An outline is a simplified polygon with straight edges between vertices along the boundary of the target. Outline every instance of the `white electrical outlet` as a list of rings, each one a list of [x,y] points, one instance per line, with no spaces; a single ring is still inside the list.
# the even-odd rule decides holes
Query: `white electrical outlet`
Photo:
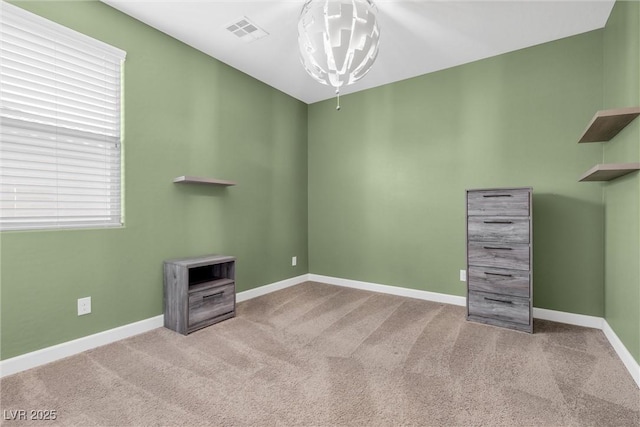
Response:
[[[77,304],[78,316],[85,315],[91,313],[91,297],[84,297],[86,298],[81,298],[77,300]]]
[[[291,261],[291,265],[294,266],[298,265],[297,264],[297,256],[293,256]]]
[[[466,270],[460,270],[460,281],[465,282],[467,281],[467,274]]]

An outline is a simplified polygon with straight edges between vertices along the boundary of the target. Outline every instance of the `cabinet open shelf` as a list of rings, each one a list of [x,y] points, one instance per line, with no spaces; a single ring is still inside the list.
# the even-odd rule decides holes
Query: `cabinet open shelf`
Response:
[[[196,284],[190,284],[188,289],[188,293],[190,294],[211,288],[232,284],[234,283],[234,280],[226,278],[214,278],[213,280],[201,282]]]
[[[580,138],[579,143],[600,142],[609,141],[614,137],[625,127],[640,115],[640,107],[631,107],[627,108],[622,108],[598,111],[594,116]]]
[[[233,181],[224,180],[211,178],[200,177],[190,176],[179,176],[172,181],[175,183],[183,183],[202,184],[224,186],[233,186],[238,184]]]
[[[609,181],[630,173],[635,171],[640,170],[640,163],[612,163],[610,164],[597,164],[582,175],[579,180],[580,182],[589,181]]]

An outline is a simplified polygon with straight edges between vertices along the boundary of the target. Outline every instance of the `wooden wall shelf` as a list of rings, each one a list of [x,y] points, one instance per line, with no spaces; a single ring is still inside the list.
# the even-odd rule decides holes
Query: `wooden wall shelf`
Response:
[[[640,107],[630,107],[628,108],[623,108],[599,111],[594,116],[578,142],[581,143],[609,141],[614,137],[625,127],[640,115]]]
[[[181,183],[202,184],[224,186],[233,186],[238,184],[233,181],[223,180],[219,179],[209,178],[190,176],[182,176],[174,178],[173,183]]]
[[[630,173],[635,171],[640,170],[640,163],[612,163],[610,164],[597,164],[582,175],[579,180],[580,182],[589,181],[609,181]]]

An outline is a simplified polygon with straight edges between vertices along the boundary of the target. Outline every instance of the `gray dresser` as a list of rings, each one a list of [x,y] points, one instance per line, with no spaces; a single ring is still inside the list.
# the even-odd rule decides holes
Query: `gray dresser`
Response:
[[[185,335],[207,326],[235,316],[235,258],[230,256],[216,255],[209,255],[192,258],[185,258],[168,260],[164,262],[164,326]]]
[[[533,333],[532,309],[533,289],[532,258],[532,188],[466,190],[467,254],[467,320]]]

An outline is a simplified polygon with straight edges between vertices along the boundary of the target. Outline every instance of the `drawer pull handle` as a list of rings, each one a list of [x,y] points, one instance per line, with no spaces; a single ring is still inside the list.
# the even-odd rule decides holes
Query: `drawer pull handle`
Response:
[[[511,221],[484,221],[485,224],[513,224],[513,222]]]
[[[503,274],[499,273],[485,272],[485,275],[491,275],[505,277],[513,277],[513,275],[511,274]]]
[[[223,295],[224,291],[220,291],[213,294],[203,296],[203,300],[213,298],[219,297]]]
[[[512,197],[512,195],[508,194],[496,194],[494,195],[483,195],[484,198],[503,197]]]
[[[483,246],[484,249],[491,250],[512,250],[512,248],[508,247],[499,247]]]
[[[507,304],[513,304],[513,302],[512,301],[496,299],[492,298],[484,297],[485,300],[502,303]]]

